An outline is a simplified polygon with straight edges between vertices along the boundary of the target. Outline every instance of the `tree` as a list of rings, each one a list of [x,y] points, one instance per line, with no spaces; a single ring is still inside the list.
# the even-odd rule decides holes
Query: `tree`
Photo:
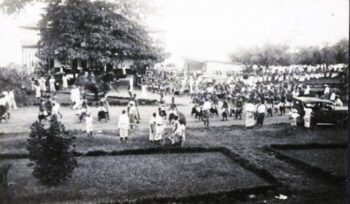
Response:
[[[8,174],[11,167],[11,165],[9,164],[4,164],[0,166],[0,203],[10,203],[11,195],[9,187],[9,183]]]
[[[72,176],[72,173],[77,166],[77,162],[73,155],[71,145],[75,138],[65,131],[65,128],[63,124],[59,122],[54,115],[50,121],[50,126],[46,129],[44,125],[37,121],[32,124],[27,146],[27,150],[29,151],[29,157],[31,161],[34,161],[34,165],[33,176],[39,180],[43,184],[49,186],[54,186],[58,185],[66,180]]]
[[[347,39],[342,39],[339,41],[333,46],[335,50],[336,54],[336,60],[338,63],[342,63],[347,64],[349,63],[349,40]]]
[[[17,71],[20,69],[16,66],[13,66],[12,68],[9,66],[5,67],[7,68],[0,68],[0,91],[16,90],[18,91],[22,85],[26,87],[30,87],[30,85],[31,75],[27,74],[28,73]]]
[[[125,59],[131,59],[136,61],[149,60],[156,62],[162,60],[160,49],[154,46],[146,30],[140,25],[115,12],[116,5],[111,3],[101,1],[67,0],[66,4],[51,3],[47,8],[46,13],[40,23],[41,31],[41,39],[39,44],[41,48],[38,54],[39,58],[45,59],[50,58],[56,58],[64,62],[68,60],[86,60],[89,62],[96,62],[101,65],[108,64],[116,65]]]
[[[45,12],[40,23],[40,30],[41,38],[39,44],[40,49],[37,55],[43,61],[50,59],[57,59],[65,64],[83,62],[82,68],[88,64],[98,69],[99,72],[103,71],[105,66],[110,67],[116,66],[126,59],[130,59],[141,64],[151,65],[164,59],[163,50],[154,45],[145,28],[139,21],[147,8],[144,2],[140,3],[136,0],[127,1],[119,0],[110,1],[76,0],[4,0],[1,6],[4,11],[9,13],[19,11],[26,5],[31,2],[43,2],[47,4]]]
[[[288,53],[289,48],[288,46],[281,44],[268,44],[270,43],[266,44],[261,47],[257,47],[249,49],[241,49],[237,52],[232,54],[231,57],[232,61],[240,62],[241,63],[247,65],[255,65],[253,64],[261,65],[267,67],[271,65],[289,65],[291,60],[291,56],[289,52]]]
[[[299,47],[295,53],[291,53],[288,46],[281,44],[265,44],[264,46],[245,49],[241,49],[231,55],[231,60],[237,62],[247,65],[262,65],[267,67],[271,65],[278,65],[301,64],[305,65],[330,64],[345,63],[346,65],[349,61],[349,43],[347,39],[343,39],[332,45],[326,45],[322,47],[314,46]]]

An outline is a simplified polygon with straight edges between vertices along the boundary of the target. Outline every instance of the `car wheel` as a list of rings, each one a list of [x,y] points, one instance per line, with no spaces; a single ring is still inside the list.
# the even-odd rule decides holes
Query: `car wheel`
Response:
[[[346,127],[348,124],[348,120],[347,119],[345,120],[340,120],[336,121],[337,126],[341,128]]]

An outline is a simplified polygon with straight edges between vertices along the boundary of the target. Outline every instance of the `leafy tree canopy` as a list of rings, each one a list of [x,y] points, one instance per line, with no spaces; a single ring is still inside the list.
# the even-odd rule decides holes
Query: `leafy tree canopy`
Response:
[[[78,59],[86,60],[89,59],[95,60],[101,63],[109,63],[116,64],[125,59],[143,60],[148,59],[156,61],[160,60],[160,49],[152,45],[152,42],[146,30],[136,22],[128,19],[114,11],[116,7],[115,4],[101,1],[67,0],[66,4],[61,5],[56,3],[48,5],[46,13],[40,23],[41,39],[39,43],[41,48],[39,54],[39,58],[52,58],[56,57],[61,60]]]
[[[287,52],[289,48],[288,46],[280,44],[277,45],[273,44],[265,44],[264,46],[260,47],[256,47],[248,49],[241,49],[237,52],[231,55],[232,62],[233,61],[239,62],[246,65],[248,65],[259,64],[267,67],[271,65],[275,65],[279,64],[286,65],[290,64],[290,57]]]
[[[8,13],[12,13],[22,10],[28,3],[35,2],[41,2],[48,3],[45,12],[39,25],[41,37],[39,44],[40,49],[38,53],[38,57],[43,59],[52,58],[58,59],[63,62],[76,59],[85,60],[91,60],[101,64],[118,64],[124,59],[130,59],[141,62],[154,63],[163,60],[162,49],[154,45],[145,27],[140,24],[138,20],[145,7],[136,0],[127,1],[121,0],[106,0],[102,1],[84,0],[4,0],[1,4],[2,9]]]
[[[325,63],[326,64],[349,63],[349,42],[347,39],[343,39],[332,45],[326,45],[322,47],[313,46],[305,47],[300,47],[296,52],[291,52],[288,46],[281,44],[265,44],[265,46],[246,49],[241,49],[231,55],[231,60],[237,62],[247,65],[253,65],[255,64],[264,66],[277,65],[302,64],[312,65]]]

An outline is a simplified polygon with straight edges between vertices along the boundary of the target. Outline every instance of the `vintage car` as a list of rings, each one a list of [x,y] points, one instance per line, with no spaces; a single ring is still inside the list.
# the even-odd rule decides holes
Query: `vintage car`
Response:
[[[293,108],[297,110],[302,122],[302,119],[305,113],[304,108],[308,107],[313,109],[312,110],[312,125],[318,125],[333,124],[341,126],[347,126],[348,120],[348,107],[336,107],[333,102],[329,100],[312,97],[293,97]]]

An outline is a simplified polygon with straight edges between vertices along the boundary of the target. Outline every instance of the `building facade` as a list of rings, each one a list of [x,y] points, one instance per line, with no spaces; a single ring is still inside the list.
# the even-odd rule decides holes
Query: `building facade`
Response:
[[[22,58],[22,62],[21,64],[24,72],[30,73],[34,72],[35,67],[39,60],[36,56],[38,49],[39,48],[37,44],[38,44],[40,37],[39,27],[31,26],[22,26],[20,27],[21,31],[21,42]]]
[[[200,60],[188,59],[184,59],[184,72],[187,73],[194,73],[209,76],[227,76],[234,73],[240,73],[244,67],[242,64],[238,63],[225,62],[212,60]]]

